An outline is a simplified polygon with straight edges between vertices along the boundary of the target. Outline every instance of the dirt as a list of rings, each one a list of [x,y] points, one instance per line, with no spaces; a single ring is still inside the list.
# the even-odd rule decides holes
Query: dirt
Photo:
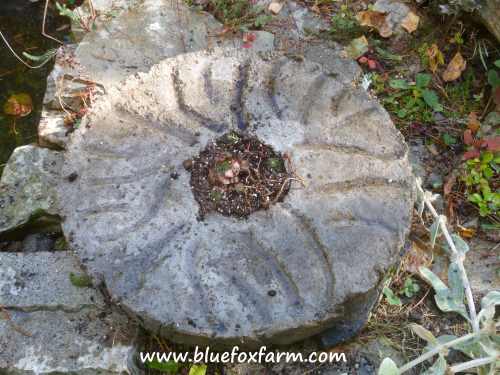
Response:
[[[194,196],[200,207],[200,214],[202,218],[210,212],[217,212],[226,216],[245,217],[260,209],[267,209],[273,204],[283,200],[290,187],[291,177],[288,158],[275,151],[269,146],[254,137],[235,132],[229,132],[212,142],[194,159],[185,161],[184,166],[191,171],[191,185]]]

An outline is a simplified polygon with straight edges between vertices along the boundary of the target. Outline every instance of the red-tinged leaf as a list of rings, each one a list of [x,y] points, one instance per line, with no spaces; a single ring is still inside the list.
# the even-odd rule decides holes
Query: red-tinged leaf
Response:
[[[464,144],[468,145],[472,145],[474,141],[474,138],[473,138],[471,129],[467,129],[464,133],[463,137],[464,143]]]
[[[256,40],[256,34],[254,33],[245,33],[243,36],[243,41],[246,42],[252,42]]]
[[[480,151],[477,149],[473,149],[468,151],[463,154],[463,159],[466,160],[477,158],[480,156]]]
[[[499,152],[500,150],[500,136],[496,136],[498,137],[487,138],[483,140],[483,146],[488,150],[494,152]]]
[[[377,62],[374,60],[369,59],[368,62],[368,66],[370,70],[374,70],[377,69]]]
[[[252,47],[252,44],[250,42],[246,42],[242,44],[243,49],[244,48],[248,48],[247,49]]]
[[[24,117],[28,115],[32,112],[32,108],[33,106],[31,97],[28,94],[22,93],[20,94],[16,94],[9,97],[7,101],[4,105],[4,113],[8,115],[19,117]]]
[[[362,64],[367,64],[368,62],[368,58],[365,56],[361,56],[358,60],[359,63]]]

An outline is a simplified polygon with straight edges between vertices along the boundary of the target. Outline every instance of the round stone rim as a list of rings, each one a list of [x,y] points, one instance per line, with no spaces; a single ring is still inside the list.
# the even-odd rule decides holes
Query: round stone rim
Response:
[[[64,169],[67,174],[78,172],[79,179],[62,183],[59,192],[64,218],[63,228],[75,251],[92,276],[104,282],[112,298],[138,317],[150,328],[180,342],[220,344],[287,344],[316,334],[333,326],[352,323],[352,315],[368,309],[376,298],[384,274],[396,261],[409,227],[412,203],[411,175],[404,141],[385,111],[362,90],[354,87],[342,71],[325,71],[317,64],[270,53],[257,55],[234,49],[185,54],[162,62],[146,73],[136,74],[110,90],[93,108],[69,143]],[[285,201],[261,212],[255,212],[245,221],[211,214],[201,225],[197,220],[197,205],[188,186],[189,176],[181,164],[209,141],[228,129],[243,130],[264,140],[277,151],[290,154],[294,166],[307,183],[305,188],[294,184]],[[174,180],[169,177],[173,171],[180,176]]]

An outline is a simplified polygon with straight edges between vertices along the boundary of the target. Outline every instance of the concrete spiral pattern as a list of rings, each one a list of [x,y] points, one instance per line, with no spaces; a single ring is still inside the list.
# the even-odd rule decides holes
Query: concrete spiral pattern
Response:
[[[359,315],[370,309],[377,296],[383,275],[396,261],[409,227],[412,201],[411,175],[404,141],[385,111],[361,89],[355,88],[342,71],[324,71],[317,63],[271,54],[254,55],[232,49],[186,54],[162,61],[148,72],[131,76],[102,97],[72,136],[64,164],[64,174],[73,176],[58,187],[64,219],[63,228],[81,260],[93,277],[104,282],[112,298],[143,321],[146,326],[178,341],[199,344],[289,344],[340,324],[354,327]],[[190,173],[183,169],[182,162],[197,155],[206,143],[231,129],[249,132],[290,157],[296,173],[304,182],[294,181],[285,201],[242,220],[211,213],[201,222],[197,219],[198,207],[189,186]]]

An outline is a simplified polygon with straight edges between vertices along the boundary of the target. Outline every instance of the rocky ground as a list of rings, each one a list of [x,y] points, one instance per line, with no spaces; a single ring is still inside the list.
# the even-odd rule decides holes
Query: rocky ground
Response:
[[[464,152],[497,152],[496,146],[490,146],[498,124],[493,115],[499,104],[487,84],[487,75],[481,66],[499,58],[492,39],[462,23],[449,25],[444,36],[437,36],[427,29],[437,20],[427,15],[428,9],[380,0],[374,7],[391,15],[385,25],[370,22],[372,28],[360,29],[354,14],[368,8],[361,1],[340,7],[329,2],[286,2],[271,6],[269,1],[259,1],[270,17],[258,19],[262,14],[233,18],[203,2],[190,2],[216,15],[188,9],[182,3],[160,7],[161,1],[93,0],[94,11],[82,4],[80,19],[72,20],[77,42],[60,48],[48,84],[39,131],[39,145],[29,145],[16,149],[4,169],[0,185],[0,318],[0,347],[8,348],[0,353],[0,372],[19,374],[75,373],[82,374],[112,374],[124,371],[154,373],[151,369],[140,370],[133,360],[139,348],[154,349],[172,348],[168,341],[143,331],[135,315],[114,304],[104,285],[92,281],[73,255],[72,231],[66,231],[64,238],[60,225],[62,201],[54,189],[61,179],[70,184],[80,177],[80,171],[61,170],[64,150],[68,148],[70,133],[81,125],[81,119],[97,97],[107,94],[112,84],[137,72],[148,72],[152,66],[169,57],[213,47],[230,47],[243,50],[284,52],[295,60],[305,59],[321,64],[326,71],[341,72],[361,86],[370,80],[369,94],[379,99],[409,143],[413,173],[423,178],[425,187],[444,196],[435,203],[460,234],[468,240],[471,248],[466,265],[476,300],[490,291],[499,289],[498,215],[496,211],[480,212],[480,205],[467,199],[475,190],[461,179],[470,170],[462,160]],[[348,352],[348,364],[313,366],[294,364],[267,366],[236,365],[216,370],[222,374],[374,374],[382,358],[389,356],[401,364],[418,355],[424,344],[405,327],[410,322],[419,323],[435,334],[465,332],[467,328],[462,319],[452,314],[444,315],[435,307],[432,290],[418,276],[417,268],[424,264],[446,279],[448,261],[441,248],[431,250],[427,228],[415,217],[401,265],[393,271],[388,287],[401,300],[397,304],[388,296],[382,297],[366,326],[354,341],[332,349]],[[448,83],[436,73],[443,72],[458,48],[467,60],[468,71],[459,71],[456,82]],[[408,95],[403,80],[412,81],[417,73],[432,71],[437,66],[431,86],[416,88]],[[307,352],[328,345],[328,335],[322,341],[311,340],[287,349]],[[439,93],[440,110],[433,101],[406,101],[407,96],[419,98],[426,88]],[[420,25],[411,33],[400,25],[411,10],[420,16]],[[482,9],[487,26],[495,33],[495,21]],[[487,180],[493,192],[497,187],[497,175]],[[366,34],[366,45],[351,42]],[[380,37],[388,28],[392,31],[389,39]],[[398,112],[404,102],[408,113]],[[491,51],[485,58],[481,48]],[[435,55],[443,54],[443,64]],[[188,365],[178,372],[188,373]],[[347,50],[336,42],[351,46]],[[468,133],[474,138],[476,143],[468,140]]]

